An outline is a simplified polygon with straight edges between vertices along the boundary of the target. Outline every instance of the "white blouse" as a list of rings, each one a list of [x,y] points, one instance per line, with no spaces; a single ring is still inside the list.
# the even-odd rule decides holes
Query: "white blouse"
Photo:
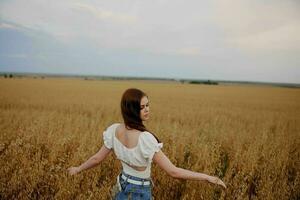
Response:
[[[132,148],[128,148],[121,143],[115,135],[116,129],[120,123],[115,123],[110,126],[104,131],[103,136],[104,145],[109,149],[113,149],[118,159],[122,161],[123,171],[127,174],[141,178],[150,178],[151,168],[152,159],[155,153],[159,151],[163,147],[163,143],[158,143],[155,137],[150,133],[146,131],[142,132],[139,137],[138,142],[136,146]],[[137,171],[128,165],[140,167],[146,167],[145,171]]]

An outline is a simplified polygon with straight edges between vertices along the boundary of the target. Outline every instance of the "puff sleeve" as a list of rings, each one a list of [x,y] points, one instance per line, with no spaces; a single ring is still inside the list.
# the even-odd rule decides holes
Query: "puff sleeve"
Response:
[[[150,160],[148,161],[152,162],[153,157],[155,153],[161,151],[159,150],[163,147],[163,143],[158,143],[156,139],[152,134],[148,132],[144,132],[143,135],[141,135],[140,147],[142,154],[144,158]]]
[[[113,138],[114,124],[110,126],[103,132],[103,140],[105,147],[109,148],[107,149],[112,149],[113,147]]]

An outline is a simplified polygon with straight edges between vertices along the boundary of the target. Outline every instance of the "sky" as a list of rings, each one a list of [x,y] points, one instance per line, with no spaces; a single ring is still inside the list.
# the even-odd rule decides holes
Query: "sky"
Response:
[[[300,83],[300,0],[184,0],[111,0],[107,1],[95,0],[0,0],[0,72],[24,72],[113,76],[121,76],[220,80]]]

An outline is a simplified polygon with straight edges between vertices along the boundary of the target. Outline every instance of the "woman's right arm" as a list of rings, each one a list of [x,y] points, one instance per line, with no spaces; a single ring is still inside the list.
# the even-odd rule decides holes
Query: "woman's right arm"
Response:
[[[181,179],[198,180],[203,181],[207,181],[211,183],[220,185],[226,188],[226,186],[221,179],[217,178],[219,177],[210,176],[206,174],[195,172],[188,170],[176,167],[161,150],[160,151],[154,154],[153,161],[161,168],[165,171],[167,172],[167,174],[175,178]]]
[[[112,150],[107,148],[107,147],[103,145],[99,151],[96,154],[92,156],[85,162],[79,166],[75,167],[72,167],[68,168],[68,172],[70,175],[74,175],[80,172],[81,171],[89,169],[96,166],[100,164],[100,162],[104,160],[109,154]]]

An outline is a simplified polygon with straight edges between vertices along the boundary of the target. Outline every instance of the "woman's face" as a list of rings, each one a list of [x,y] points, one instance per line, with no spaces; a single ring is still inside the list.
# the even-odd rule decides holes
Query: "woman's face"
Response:
[[[143,96],[145,97],[142,97],[140,104],[140,117],[142,121],[147,121],[149,118],[150,110],[149,105],[149,101],[147,96]]]

